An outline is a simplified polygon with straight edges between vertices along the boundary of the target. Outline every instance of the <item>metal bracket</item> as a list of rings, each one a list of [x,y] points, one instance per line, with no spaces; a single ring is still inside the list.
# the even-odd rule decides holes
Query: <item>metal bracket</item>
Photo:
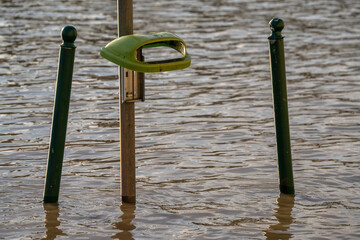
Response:
[[[133,102],[144,101],[145,99],[145,83],[144,78],[145,80],[144,73],[142,72],[137,72],[121,67],[120,68],[120,81],[121,99],[122,103],[129,102]],[[137,51],[137,57],[141,60],[143,61],[144,57],[143,57],[141,49]]]
[[[134,102],[143,101],[145,100],[144,77],[144,73],[139,72],[135,72],[131,70],[121,67],[120,68],[120,83],[121,99],[122,103],[129,102]]]

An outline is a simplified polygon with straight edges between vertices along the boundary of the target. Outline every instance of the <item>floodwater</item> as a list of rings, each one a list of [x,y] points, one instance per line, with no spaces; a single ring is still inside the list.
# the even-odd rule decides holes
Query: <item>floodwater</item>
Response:
[[[120,204],[118,94],[117,66],[99,56],[100,49],[117,36],[116,0],[38,1],[0,0],[0,98],[0,239],[273,239],[360,239],[360,233],[360,13],[360,0],[270,0],[181,0],[134,1],[134,33],[144,33],[162,31],[174,32],[184,39],[192,56],[192,66],[185,70],[164,73],[146,74],[146,102],[136,104],[136,149],[137,205]],[[59,205],[42,205],[42,198],[51,123],[61,28],[68,24],[74,25],[78,31],[77,45],[68,128]],[[275,17],[284,18],[284,28],[291,139],[296,196],[279,195],[275,138],[268,50],[269,20]]]

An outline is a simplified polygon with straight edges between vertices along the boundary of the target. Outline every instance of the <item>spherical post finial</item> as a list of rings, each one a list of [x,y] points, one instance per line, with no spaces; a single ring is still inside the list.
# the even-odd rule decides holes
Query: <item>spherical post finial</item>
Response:
[[[62,39],[64,43],[62,44],[65,45],[73,45],[74,42],[77,36],[77,30],[72,26],[66,26],[62,28],[61,33]]]
[[[272,35],[269,37],[270,39],[283,38],[283,36],[281,34],[282,29],[283,31],[284,25],[284,21],[282,19],[278,18],[274,18],[269,22],[269,26],[272,32]]]

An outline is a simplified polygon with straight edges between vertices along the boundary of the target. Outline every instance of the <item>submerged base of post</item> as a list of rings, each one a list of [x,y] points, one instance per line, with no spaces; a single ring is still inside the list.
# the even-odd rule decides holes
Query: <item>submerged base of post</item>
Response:
[[[279,185],[280,192],[286,194],[295,194],[295,190],[293,186],[281,185]]]
[[[58,201],[58,196],[44,196],[43,201],[43,203],[57,203]]]
[[[122,202],[125,203],[136,203],[136,196],[122,196]]]

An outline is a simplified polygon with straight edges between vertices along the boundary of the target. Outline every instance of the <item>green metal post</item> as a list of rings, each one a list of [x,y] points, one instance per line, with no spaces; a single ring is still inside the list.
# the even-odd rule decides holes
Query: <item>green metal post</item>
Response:
[[[51,135],[45,183],[43,199],[44,203],[54,203],[58,202],[62,167],[67,125],[71,88],[75,51],[76,46],[74,44],[77,34],[77,32],[75,28],[71,26],[65,26],[61,32],[63,43],[61,44],[58,70],[56,91],[53,116]]]
[[[277,146],[279,181],[280,192],[290,194],[294,194],[295,192],[294,187],[291,152],[290,137],[288,113],[286,79],[285,66],[284,43],[281,32],[284,27],[284,23],[282,19],[274,18],[268,23],[272,32],[272,35],[268,37],[269,41],[270,53],[271,77],[272,78],[273,94],[274,108],[275,122]]]

